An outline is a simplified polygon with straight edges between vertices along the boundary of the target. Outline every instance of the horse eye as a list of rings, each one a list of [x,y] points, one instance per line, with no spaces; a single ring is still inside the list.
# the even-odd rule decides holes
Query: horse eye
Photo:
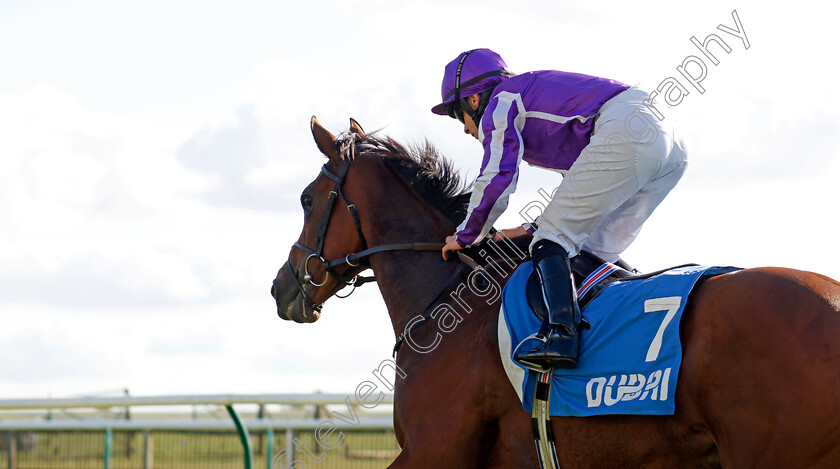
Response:
[[[307,210],[312,208],[312,198],[307,194],[303,194],[301,197],[301,204],[303,208]]]

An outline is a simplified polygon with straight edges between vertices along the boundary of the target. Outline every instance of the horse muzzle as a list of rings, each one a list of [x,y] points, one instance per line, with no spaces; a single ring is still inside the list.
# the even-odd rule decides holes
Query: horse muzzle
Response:
[[[296,279],[290,277],[290,269],[285,266],[278,272],[277,277],[272,281],[271,294],[274,298],[277,306],[277,313],[280,318],[286,320],[291,320],[300,323],[311,323],[317,321],[320,317],[320,312],[308,304],[303,295],[303,293],[296,283]]]

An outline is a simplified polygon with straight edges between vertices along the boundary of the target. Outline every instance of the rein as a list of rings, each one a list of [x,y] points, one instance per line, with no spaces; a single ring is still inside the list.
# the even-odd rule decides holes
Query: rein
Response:
[[[426,242],[382,244],[370,248],[361,228],[361,223],[355,205],[348,200],[342,189],[350,165],[355,157],[356,151],[379,150],[377,146],[367,144],[355,145],[355,138],[350,135],[341,140],[340,152],[343,162],[337,174],[332,173],[325,164],[320,171],[332,181],[334,185],[318,225],[314,249],[297,242],[293,246],[309,254],[304,263],[304,276],[301,281],[289,262],[286,263],[289,273],[295,281],[303,299],[315,310],[321,312],[323,304],[316,303],[303,287],[308,283],[317,288],[324,286],[330,276],[338,282],[354,288],[346,296],[334,295],[344,299],[354,292],[357,287],[376,280],[375,276],[360,276],[348,277],[337,274],[334,269],[345,264],[351,268],[362,266],[369,268],[370,264],[367,258],[373,254],[395,251],[441,251],[445,244]],[[348,254],[342,258],[327,260],[322,255],[327,231],[336,199],[340,196],[344,202],[353,219],[363,250]],[[408,335],[428,320],[433,311],[431,307],[450,287],[454,282],[464,274],[464,268],[474,269],[482,267],[467,255],[457,251],[461,264],[444,284],[444,288],[423,309],[419,320],[413,320],[409,327],[400,334],[393,349],[394,357]],[[314,282],[309,271],[309,263],[312,258],[317,259],[326,273],[324,280],[320,283]]]
[[[463,275],[463,269],[468,264],[462,263],[455,271],[445,283],[443,289],[433,298],[429,302],[423,310],[423,314],[414,317],[398,337],[392,351],[392,357],[396,357],[398,351],[410,334],[417,329],[429,319],[434,310],[431,308],[443,294],[450,290],[450,286],[459,278]],[[415,320],[419,317],[419,320]]]
[[[335,295],[340,298],[346,298],[363,284],[376,281],[375,276],[360,276],[348,277],[335,273],[334,268],[347,264],[350,268],[362,266],[370,269],[368,257],[381,252],[396,251],[440,251],[444,247],[444,243],[431,243],[425,242],[385,244],[369,248],[361,227],[361,223],[355,205],[349,201],[343,191],[343,185],[348,171],[357,151],[376,150],[381,148],[368,144],[355,145],[355,139],[351,133],[340,141],[340,152],[343,162],[337,174],[332,173],[325,163],[320,171],[334,183],[323,213],[319,221],[315,239],[314,249],[295,241],[293,246],[309,254],[304,263],[304,276],[301,281],[288,261],[286,265],[302,296],[309,306],[320,313],[323,305],[315,302],[303,287],[308,283],[317,288],[325,285],[329,277],[333,277],[338,283],[354,287],[346,296]],[[327,260],[322,256],[327,231],[335,202],[339,195],[345,204],[354,222],[363,249],[356,253],[351,253],[342,258]],[[327,274],[321,283],[316,283],[309,271],[309,263],[313,258],[318,260]]]
[[[416,317],[412,320],[406,328],[398,337],[392,352],[392,357],[396,357],[398,351],[405,342],[407,337],[426,322],[430,317],[434,310],[430,307],[437,302],[441,295],[450,290],[451,284],[462,275],[464,266],[472,270],[481,270],[485,273],[475,279],[481,279],[485,282],[491,282],[483,276],[489,276],[488,268],[494,266],[503,267],[502,261],[509,265],[510,261],[518,264],[523,258],[511,257],[505,257],[498,260],[492,260],[485,265],[487,266],[482,266],[463,251],[460,250],[456,252],[461,262],[460,268],[455,271],[445,283],[442,291],[430,301],[428,305],[423,309],[423,314],[419,315],[420,319],[415,321]]]

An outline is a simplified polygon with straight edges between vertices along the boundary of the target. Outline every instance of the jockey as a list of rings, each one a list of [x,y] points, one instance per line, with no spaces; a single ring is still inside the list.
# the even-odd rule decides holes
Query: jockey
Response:
[[[510,238],[534,232],[530,249],[548,313],[541,334],[535,334],[518,345],[513,357],[527,367],[541,372],[555,367],[574,368],[578,364],[580,316],[569,260],[584,249],[614,263],[637,235],[643,223],[681,178],[686,166],[686,147],[669,122],[659,120],[651,98],[644,91],[610,79],[559,71],[536,71],[515,75],[506,70],[504,59],[490,49],[477,49],[461,53],[445,67],[441,91],[443,101],[431,109],[433,113],[458,119],[464,126],[464,132],[479,140],[485,148],[480,172],[475,181],[466,217],[453,235],[447,237],[442,256],[480,242],[507,206],[509,196],[516,188],[519,164],[523,160],[532,165],[561,173],[564,177],[541,216],[534,223],[501,231]]]

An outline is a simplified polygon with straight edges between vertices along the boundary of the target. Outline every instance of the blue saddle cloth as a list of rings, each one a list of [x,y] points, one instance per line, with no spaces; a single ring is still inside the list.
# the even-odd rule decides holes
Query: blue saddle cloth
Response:
[[[682,355],[678,326],[689,294],[699,278],[731,272],[737,268],[692,266],[672,269],[650,278],[616,282],[606,287],[581,313],[592,326],[591,330],[582,330],[579,363],[577,368],[571,370],[555,369],[548,411],[553,416],[587,416],[613,414],[670,415],[674,413],[674,398]],[[505,287],[499,321],[499,343],[505,369],[526,411],[531,412],[537,373],[527,369],[513,360],[512,353],[519,342],[539,329],[540,321],[530,309],[525,294],[527,281],[533,270],[532,262],[525,262],[515,271]]]

